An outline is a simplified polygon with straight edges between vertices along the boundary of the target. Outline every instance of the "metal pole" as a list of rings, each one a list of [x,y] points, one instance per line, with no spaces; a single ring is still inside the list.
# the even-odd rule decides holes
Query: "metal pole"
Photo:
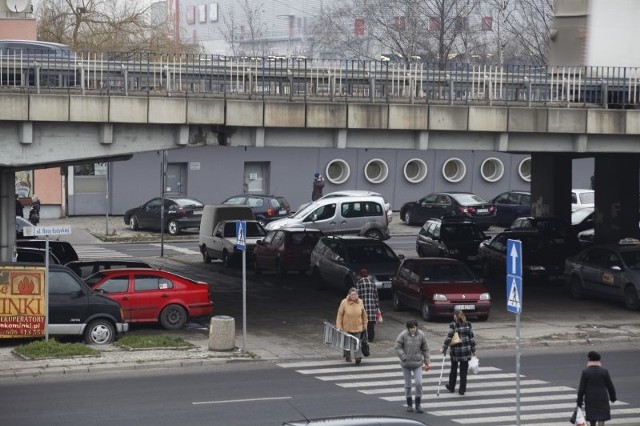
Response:
[[[110,167],[110,163],[107,163],[106,178],[106,198],[105,219],[105,236],[109,236],[109,193],[110,189],[109,182],[110,173],[109,171]]]
[[[49,236],[50,235],[46,234],[45,239],[45,299],[45,321],[44,325],[45,333],[45,341],[49,340],[48,324],[49,318],[49,277],[50,273],[49,268]]]
[[[247,326],[246,303],[246,249],[242,251],[242,289],[243,323],[243,335],[242,352],[246,354],[246,332]]]
[[[520,354],[521,356],[520,349],[520,311],[516,315],[516,410],[517,426],[521,426],[520,407]]]
[[[160,227],[161,233],[161,247],[160,257],[164,257],[164,233],[165,229],[164,212],[164,207],[166,184],[167,155],[167,150],[163,150],[162,153],[161,178],[161,196],[160,217],[161,223]]]

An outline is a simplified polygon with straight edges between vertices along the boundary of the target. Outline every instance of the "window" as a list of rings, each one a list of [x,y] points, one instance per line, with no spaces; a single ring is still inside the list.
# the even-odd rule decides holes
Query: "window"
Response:
[[[163,277],[149,276],[145,276],[144,275],[135,277],[134,285],[135,291],[161,290],[173,288],[173,283],[169,280]]]
[[[218,3],[210,3],[209,8],[209,20],[212,22],[217,22],[218,20]]]
[[[121,277],[115,277],[106,281],[100,285],[100,289],[106,293],[120,293],[127,292],[129,280],[128,276]]]
[[[489,16],[484,16],[486,17],[482,17],[481,24],[481,30],[484,31],[492,31],[493,19],[493,18]]]
[[[108,163],[92,163],[88,164],[77,165],[73,166],[74,175],[79,176],[99,176],[99,175],[103,176],[107,174]]]
[[[195,5],[193,5],[187,7],[187,24],[195,24]]]
[[[356,18],[354,22],[354,35],[359,36],[364,36],[365,30],[365,22],[364,18]]]
[[[330,204],[318,208],[309,216],[305,220],[305,222],[316,220],[314,221],[329,219],[335,216],[336,208],[336,204]]]
[[[202,4],[198,6],[198,22],[201,23],[206,23],[207,21],[206,4]]]
[[[82,289],[81,285],[70,275],[64,272],[54,272],[50,274],[49,291],[50,295],[67,295],[76,292],[81,291]]]
[[[440,27],[441,27],[439,18],[435,17],[430,17],[429,20],[429,26],[428,24],[429,31],[433,32],[437,32],[440,31]]]

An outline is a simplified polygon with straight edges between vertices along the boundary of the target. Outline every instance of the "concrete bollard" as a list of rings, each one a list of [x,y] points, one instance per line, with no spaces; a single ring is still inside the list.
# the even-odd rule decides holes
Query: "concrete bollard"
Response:
[[[235,321],[233,317],[224,315],[219,315],[211,318],[210,322],[209,339],[208,344],[209,350],[220,351],[233,350],[235,347]]]

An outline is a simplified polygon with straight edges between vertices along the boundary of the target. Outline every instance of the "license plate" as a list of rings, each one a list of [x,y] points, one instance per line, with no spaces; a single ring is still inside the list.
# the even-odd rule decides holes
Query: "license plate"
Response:
[[[386,288],[391,288],[391,282],[382,282],[381,284],[381,288],[385,289]]]
[[[279,213],[279,215],[286,215],[287,213],[287,211],[285,210],[280,210]]]
[[[473,310],[475,309],[475,305],[455,305],[454,308],[454,310],[459,310],[463,311],[468,310]]]
[[[488,209],[477,209],[477,213],[488,213]]]
[[[196,215],[202,215],[202,211],[194,211],[193,214]]]

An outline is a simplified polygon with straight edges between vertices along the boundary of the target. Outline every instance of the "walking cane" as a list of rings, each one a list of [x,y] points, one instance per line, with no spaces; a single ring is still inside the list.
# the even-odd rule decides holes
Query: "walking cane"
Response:
[[[437,389],[437,395],[439,398],[439,393],[441,385],[444,370],[446,355],[446,350],[444,354],[443,352],[443,357],[441,370],[440,375],[438,382]]]

